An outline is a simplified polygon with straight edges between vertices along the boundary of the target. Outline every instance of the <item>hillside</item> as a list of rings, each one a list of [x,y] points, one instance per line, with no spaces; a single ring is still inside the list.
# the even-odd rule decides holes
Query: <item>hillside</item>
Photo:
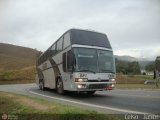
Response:
[[[125,55],[126,56],[121,56],[115,55],[115,59],[116,58],[119,60],[123,61],[127,61],[131,62],[134,61],[138,61],[138,59],[137,58]]]
[[[137,61],[139,64],[141,69],[145,69],[145,66],[152,62],[154,62],[146,59],[138,58],[137,58],[130,56],[125,55],[127,56],[121,56],[115,55],[115,58],[121,61],[125,61],[130,62]]]
[[[35,65],[36,56],[39,54],[40,54],[40,52],[34,49],[18,46],[9,44],[1,43],[0,44],[0,72],[5,71],[12,70],[16,70],[31,66]]]

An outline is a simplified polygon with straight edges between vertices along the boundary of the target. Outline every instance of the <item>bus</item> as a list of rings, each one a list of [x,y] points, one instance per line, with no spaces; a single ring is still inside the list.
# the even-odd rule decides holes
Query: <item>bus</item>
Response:
[[[43,53],[38,57],[36,64],[36,83],[42,91],[46,88],[55,89],[59,94],[63,94],[66,91],[71,91],[84,92],[88,94],[93,94],[97,91],[112,90],[115,86],[116,82],[115,77],[116,77],[115,64],[115,60],[110,42],[105,34],[89,30],[71,29],[67,31],[54,43]]]

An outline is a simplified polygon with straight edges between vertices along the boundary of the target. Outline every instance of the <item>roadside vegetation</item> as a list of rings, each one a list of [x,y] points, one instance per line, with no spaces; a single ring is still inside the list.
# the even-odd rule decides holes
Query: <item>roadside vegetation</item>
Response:
[[[153,76],[149,75],[130,75],[118,74],[116,75],[116,79],[117,85],[116,83],[116,88],[124,89],[128,88],[126,89],[138,89],[136,88],[141,89],[159,89],[160,87],[160,80],[158,84],[159,87],[157,88],[154,82],[156,80],[153,79]],[[147,80],[149,80],[153,81],[152,83],[145,84],[146,79]]]
[[[131,75],[117,74],[116,76],[116,80],[118,84],[145,84],[143,83],[147,80],[153,80],[153,76],[149,75]]]
[[[34,67],[36,62],[36,58],[40,55],[41,52],[36,50],[37,49],[28,48],[14,45],[8,44],[0,43],[0,84],[5,84],[22,83],[29,83],[34,82],[35,76],[35,67]]]
[[[0,72],[0,84],[11,84],[15,83],[13,84],[18,83],[33,83],[35,80],[35,67],[31,66],[32,67],[28,67],[17,70],[3,71]]]
[[[150,84],[146,85],[142,84],[116,84],[116,88],[119,89],[137,89],[150,90],[159,90],[159,88],[157,88],[155,84]],[[159,85],[160,87],[160,82]]]
[[[11,117],[15,117],[21,120],[21,119],[26,120],[119,120],[121,119],[112,115],[102,114],[99,113],[94,111],[90,111],[69,106],[65,105],[58,104],[53,102],[50,102],[40,99],[14,94],[2,92],[0,92],[0,114],[6,114]]]
[[[148,63],[148,64],[142,66],[142,62],[140,66],[140,62],[134,61],[130,62],[128,61],[124,61],[116,59],[116,70],[117,74],[116,76],[117,86],[115,87],[120,88],[133,88],[150,89],[155,89],[160,88],[160,81],[158,82],[158,86],[156,86],[154,77],[153,73],[155,69],[159,70],[160,72],[160,62],[158,58],[158,56],[155,61],[149,62]],[[149,81],[151,81],[147,83],[147,84],[144,82]],[[147,73],[152,73],[149,75],[147,75]],[[143,71],[143,72],[141,71],[142,69]]]

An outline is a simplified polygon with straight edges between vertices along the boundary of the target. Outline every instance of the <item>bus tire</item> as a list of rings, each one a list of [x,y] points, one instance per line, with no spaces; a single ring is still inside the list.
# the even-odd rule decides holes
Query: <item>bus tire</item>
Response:
[[[39,86],[40,90],[44,90],[43,91],[45,90],[44,84],[44,80],[43,79],[39,81]]]
[[[56,87],[57,93],[62,94],[64,94],[63,81],[62,82],[61,78],[58,78],[56,83]]]

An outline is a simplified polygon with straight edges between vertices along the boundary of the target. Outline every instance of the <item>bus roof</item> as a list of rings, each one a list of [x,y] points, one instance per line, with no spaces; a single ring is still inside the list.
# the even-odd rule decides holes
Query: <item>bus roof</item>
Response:
[[[106,34],[101,33],[93,31],[86,30],[74,29],[70,29],[69,32],[70,30],[71,44],[74,44],[87,45],[101,47],[110,48],[110,49],[112,48],[108,39],[106,35]]]
[[[54,41],[56,42],[63,36],[67,33],[69,32],[70,34],[71,45],[72,44],[87,45],[92,46],[103,47],[107,48],[112,49],[112,48],[108,39],[106,35],[106,34],[98,32],[91,30],[74,29],[69,29],[69,30],[64,33],[64,34],[60,36],[58,40]],[[50,50],[50,46],[47,50],[42,53],[39,57],[41,57],[49,48]]]

